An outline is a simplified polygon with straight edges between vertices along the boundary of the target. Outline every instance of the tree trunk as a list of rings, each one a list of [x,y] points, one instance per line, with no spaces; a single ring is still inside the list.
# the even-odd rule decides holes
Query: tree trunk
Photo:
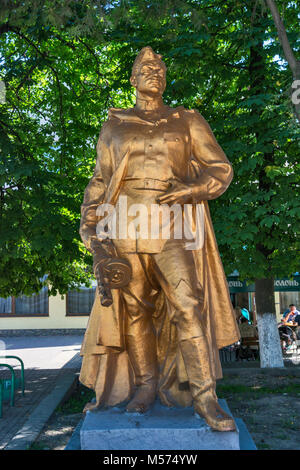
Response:
[[[300,61],[297,61],[295,54],[290,45],[284,24],[282,18],[281,19],[275,0],[265,0],[270,9],[278,34],[279,39],[286,59],[292,72],[294,81],[300,80]],[[296,116],[300,123],[300,103],[293,102],[294,107]],[[294,88],[291,88],[291,94],[293,94]]]
[[[261,278],[256,280],[255,285],[255,290],[257,321],[260,349],[260,359],[262,368],[276,367],[284,367],[275,311],[274,284],[271,274],[269,279]],[[261,94],[269,92],[266,82],[266,69],[264,47],[263,41],[261,40],[250,46],[249,74],[250,96],[254,97]],[[274,165],[274,147],[272,146],[272,151],[264,152],[263,156],[264,164],[257,167],[257,176],[260,192],[264,194],[270,191],[274,186],[273,181],[268,178],[265,171],[265,167],[269,165]],[[258,145],[265,144],[272,145],[272,141],[265,137],[265,126],[263,118],[263,114],[264,108],[258,104],[253,104],[251,111],[253,118],[260,118],[255,121],[255,126],[253,130],[256,136],[256,140]],[[265,266],[265,272],[272,272],[272,267],[270,263],[270,257],[272,253],[262,239],[259,243],[256,244],[256,248],[264,258]],[[263,237],[267,240],[272,237],[272,233],[271,229],[264,228]],[[263,29],[265,27],[258,21],[255,27]],[[258,206],[265,206],[265,201],[258,201]],[[272,209],[269,214],[272,215]]]
[[[257,322],[259,338],[260,356],[260,363],[262,368],[284,367],[282,352],[276,318],[274,292],[274,283],[273,279],[257,279],[255,283],[255,293],[257,317]]]

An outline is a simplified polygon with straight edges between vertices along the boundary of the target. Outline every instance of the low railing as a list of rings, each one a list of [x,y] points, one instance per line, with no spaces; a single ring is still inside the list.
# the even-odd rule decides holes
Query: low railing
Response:
[[[219,350],[220,360],[222,364],[226,363],[235,362],[236,360],[236,346],[235,344],[223,348]]]

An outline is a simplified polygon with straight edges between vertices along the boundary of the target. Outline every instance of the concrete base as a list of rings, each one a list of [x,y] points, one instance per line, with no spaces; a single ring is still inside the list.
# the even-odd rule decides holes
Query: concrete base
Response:
[[[239,432],[220,432],[212,431],[202,418],[194,414],[193,408],[167,408],[156,402],[152,408],[144,415],[136,413],[126,413],[124,407],[117,407],[87,413],[80,431],[81,450],[87,450],[240,450],[239,439]],[[225,400],[219,400],[223,409],[230,413]]]

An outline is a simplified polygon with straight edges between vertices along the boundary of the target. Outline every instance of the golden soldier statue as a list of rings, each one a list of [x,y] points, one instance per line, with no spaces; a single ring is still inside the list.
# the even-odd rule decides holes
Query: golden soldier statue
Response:
[[[181,106],[174,108],[164,105],[162,97],[166,84],[166,68],[160,56],[148,46],[141,50],[134,63],[130,82],[136,89],[136,106],[128,109],[110,109],[108,119],[102,128],[97,147],[97,160],[94,174],[85,192],[82,213],[80,233],[85,246],[93,253],[95,273],[99,284],[81,351],[83,358],[80,381],[96,391],[96,404],[87,404],[86,409],[127,403],[126,411],[147,412],[157,395],[165,406],[192,406],[213,429],[221,431],[235,430],[234,420],[219,407],[215,391],[216,380],[222,377],[218,349],[238,341],[239,334],[229,295],[226,279],[218,251],[209,212],[207,200],[217,198],[226,190],[232,179],[232,168],[204,118],[196,110],[186,110]],[[107,241],[97,235],[96,230],[100,217],[97,209],[104,204],[110,204],[117,209],[118,221],[124,215],[118,207],[121,196],[126,197],[127,205],[141,204],[148,209],[155,204],[188,205],[203,207],[202,227],[204,231],[203,244],[187,250],[187,239],[128,236],[128,225],[121,227],[123,235]],[[117,266],[111,279],[124,275],[122,265],[132,277],[110,291],[105,284],[105,277],[112,265]]]

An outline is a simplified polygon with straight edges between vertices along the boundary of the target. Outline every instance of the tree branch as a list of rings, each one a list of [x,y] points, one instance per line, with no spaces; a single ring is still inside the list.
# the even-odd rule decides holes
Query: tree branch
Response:
[[[7,23],[3,23],[5,24],[1,24],[0,27],[0,35],[1,35],[7,32],[12,31],[12,30],[11,26]]]
[[[63,108],[63,98],[61,86],[58,74],[54,67],[52,65],[50,61],[50,57],[47,53],[42,51],[38,48],[34,42],[33,42],[26,36],[19,31],[19,29],[14,29],[13,27],[13,31],[33,47],[40,56],[44,58],[46,64],[51,70],[55,78],[57,85],[59,101],[59,115],[62,132],[63,142],[61,153],[60,168],[61,173],[62,167],[63,159],[65,155],[64,147],[66,142],[66,138],[67,132],[65,124]]]
[[[284,24],[280,16],[276,3],[272,0],[266,0],[267,5],[268,5],[273,17],[274,21],[278,34],[279,40],[283,49],[284,54],[287,61],[292,72],[293,78],[295,80],[300,80],[300,61],[296,59],[295,55],[291,47],[289,42]],[[300,123],[300,103],[294,103],[294,114]]]
[[[293,75],[295,79],[300,77],[299,61],[297,61],[289,42],[284,24],[280,16],[276,3],[272,0],[266,0],[267,4],[269,7],[273,17],[274,21],[278,34],[279,40],[282,46],[285,57],[292,71]]]
[[[37,66],[37,64],[34,64],[28,71],[25,75],[24,77],[19,84],[16,90],[16,94],[18,94],[19,91],[25,83]]]

